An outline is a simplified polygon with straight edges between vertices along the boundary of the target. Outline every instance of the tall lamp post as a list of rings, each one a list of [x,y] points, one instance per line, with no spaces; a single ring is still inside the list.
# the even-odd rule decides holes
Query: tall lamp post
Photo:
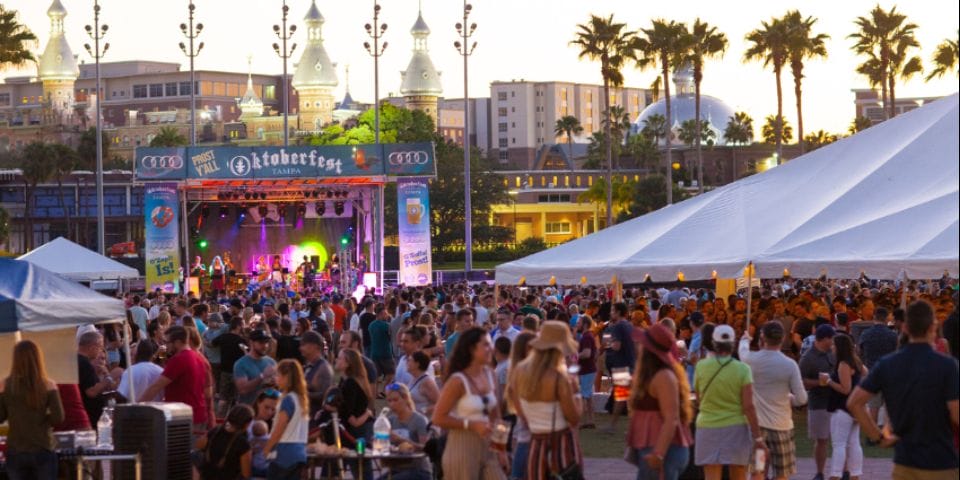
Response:
[[[374,60],[374,76],[375,98],[374,102],[375,138],[375,143],[379,148],[380,140],[380,136],[379,119],[380,115],[379,100],[379,59],[387,47],[388,43],[384,42],[380,46],[380,41],[387,28],[387,24],[379,24],[379,15],[381,8],[377,0],[374,0],[374,5],[373,24],[367,23],[364,27],[367,33],[373,41],[373,46],[368,42],[364,42],[364,47]]]
[[[283,72],[282,76],[283,98],[282,104],[283,112],[283,138],[285,147],[289,145],[289,128],[288,124],[289,100],[289,83],[287,77],[287,68],[288,60],[292,55],[297,46],[294,42],[289,49],[287,47],[287,42],[291,39],[297,28],[295,24],[287,26],[287,20],[289,8],[284,0],[282,8],[282,20],[281,25],[273,25],[273,31],[281,41],[281,44],[273,43],[273,49],[283,61]]]
[[[181,31],[188,41],[188,45],[183,42],[179,42],[179,46],[183,53],[189,58],[190,74],[190,102],[191,146],[196,145],[197,138],[196,119],[196,86],[194,60],[204,46],[204,42],[200,42],[194,49],[194,41],[199,35],[203,28],[203,23],[194,24],[194,17],[195,5],[191,0],[188,6],[188,24],[181,23],[180,26]]]
[[[96,184],[97,210],[97,225],[98,251],[101,255],[105,254],[105,229],[104,206],[103,167],[102,134],[101,81],[100,60],[109,48],[109,43],[104,43],[102,51],[100,47],[100,42],[108,31],[107,24],[100,25],[99,21],[100,7],[97,0],[94,0],[94,26],[86,25],[85,30],[94,43],[93,47],[88,44],[83,45],[87,51],[95,60],[96,93]]]
[[[463,58],[464,108],[464,177],[465,199],[465,271],[468,277],[472,269],[472,223],[470,153],[469,114],[468,77],[468,59],[478,44],[474,41],[471,45],[469,41],[477,27],[476,23],[468,23],[468,18],[473,6],[464,0],[463,13],[463,21],[456,23],[456,29],[461,40],[454,41],[455,47]]]

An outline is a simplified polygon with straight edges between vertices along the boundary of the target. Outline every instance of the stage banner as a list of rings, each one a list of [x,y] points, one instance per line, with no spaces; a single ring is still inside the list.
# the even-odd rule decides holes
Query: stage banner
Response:
[[[166,292],[179,293],[180,250],[179,213],[179,205],[177,183],[159,183],[146,186],[144,196],[145,228],[145,252],[146,292],[159,288]]]
[[[417,286],[428,285],[432,283],[431,241],[430,234],[430,213],[428,183],[426,178],[399,178],[397,182],[399,245],[399,272],[400,282],[408,286]]]
[[[135,152],[134,170],[136,180],[149,181],[178,180],[186,178],[187,172],[186,168],[187,148],[181,147],[164,148],[158,147],[148,147],[142,148],[138,147]]]

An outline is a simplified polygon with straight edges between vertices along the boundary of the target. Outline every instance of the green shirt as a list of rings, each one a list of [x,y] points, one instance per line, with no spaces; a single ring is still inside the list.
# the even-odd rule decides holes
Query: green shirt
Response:
[[[370,357],[373,359],[384,359],[392,357],[391,338],[389,331],[389,324],[383,320],[377,319],[369,325],[368,330],[370,337]]]
[[[9,431],[7,440],[8,450],[23,452],[54,451],[56,445],[52,432],[53,425],[58,424],[64,420],[64,412],[58,390],[48,390],[43,400],[43,406],[38,409],[28,408],[24,394],[11,394],[8,383],[4,392],[0,394],[0,422],[9,421]]]
[[[697,428],[719,428],[746,424],[747,420],[743,410],[741,391],[743,387],[753,383],[751,370],[749,366],[731,357],[727,356],[703,359],[696,364],[694,379],[694,387],[700,402],[699,411],[696,421]]]

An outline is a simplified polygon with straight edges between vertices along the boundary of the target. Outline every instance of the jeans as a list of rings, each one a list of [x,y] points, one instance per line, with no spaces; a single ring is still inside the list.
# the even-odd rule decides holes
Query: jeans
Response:
[[[830,462],[830,477],[840,477],[843,473],[845,463],[851,476],[861,476],[863,469],[863,452],[860,443],[860,426],[845,410],[837,410],[832,413],[830,425],[832,449],[833,453]]]
[[[43,450],[35,452],[21,452],[7,451],[6,473],[10,480],[56,480],[57,476],[58,459],[55,452]]]
[[[526,471],[530,442],[517,442],[514,447],[511,471],[510,477],[513,479],[526,479]]]
[[[637,451],[637,455],[639,460],[637,480],[677,480],[688,464],[689,458],[689,447],[685,447],[677,445],[671,445],[668,449],[664,457],[663,464],[660,470],[655,470],[650,468],[644,459],[644,456],[653,451],[653,447],[648,447]]]

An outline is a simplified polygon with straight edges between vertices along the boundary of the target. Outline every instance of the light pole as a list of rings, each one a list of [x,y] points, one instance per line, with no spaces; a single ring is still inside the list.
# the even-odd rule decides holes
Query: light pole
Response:
[[[100,7],[97,0],[94,0],[94,26],[86,25],[85,30],[94,42],[93,48],[88,44],[83,45],[95,61],[96,93],[96,184],[97,210],[97,225],[98,251],[101,255],[105,254],[105,232],[104,201],[102,135],[101,83],[100,60],[109,48],[109,43],[105,43],[101,51],[100,46],[100,41],[108,31],[108,26],[99,24]]]
[[[296,48],[296,43],[292,44],[289,50],[287,48],[287,41],[291,39],[296,30],[296,25],[287,26],[287,20],[289,8],[284,0],[282,8],[282,20],[281,25],[273,25],[273,31],[281,41],[281,44],[274,43],[273,48],[283,61],[283,72],[282,76],[283,88],[283,131],[284,146],[289,146],[288,110],[289,112],[289,87],[287,77],[287,63]]]
[[[203,23],[197,23],[194,27],[194,16],[195,6],[191,0],[188,6],[188,24],[181,23],[180,28],[185,37],[188,39],[189,45],[185,45],[183,41],[179,43],[179,47],[189,59],[190,71],[190,102],[191,146],[196,145],[197,138],[196,121],[196,86],[194,60],[204,46],[203,42],[198,43],[196,50],[194,47],[194,41],[199,35],[203,28]]]
[[[468,18],[473,6],[464,0],[463,13],[463,21],[456,23],[456,29],[462,40],[455,41],[454,46],[463,57],[464,107],[464,177],[465,199],[465,271],[468,277],[472,269],[472,230],[470,152],[468,78],[468,59],[475,49],[477,44],[474,40],[472,44],[468,43],[477,26],[475,22],[468,25]]]
[[[364,27],[367,33],[373,41],[373,46],[368,42],[364,42],[364,47],[374,60],[374,77],[375,97],[374,101],[375,131],[375,144],[378,148],[380,143],[379,112],[379,59],[387,47],[388,42],[383,42],[382,47],[379,43],[387,28],[387,24],[379,24],[379,15],[381,8],[377,0],[374,0],[374,5],[373,24],[367,23]]]

